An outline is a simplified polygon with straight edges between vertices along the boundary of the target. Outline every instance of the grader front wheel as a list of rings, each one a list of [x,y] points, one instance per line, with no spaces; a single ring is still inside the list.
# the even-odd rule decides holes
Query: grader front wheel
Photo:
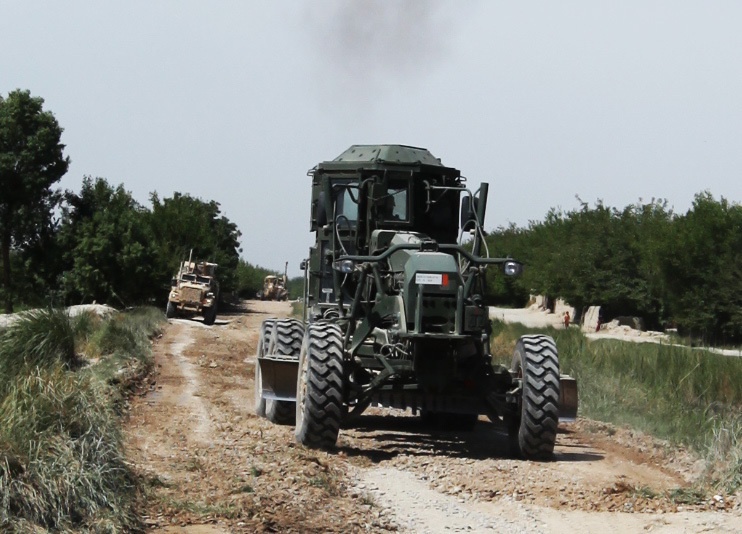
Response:
[[[343,403],[343,333],[337,325],[329,323],[314,323],[307,328],[301,352],[297,382],[296,424],[295,435],[298,442],[310,448],[329,449],[336,445],[344,410]]]
[[[516,417],[508,421],[510,436],[520,455],[525,459],[542,460],[551,458],[555,445],[559,415],[560,374],[557,349],[552,337],[541,335],[521,336],[515,348],[512,365],[512,373],[521,380],[522,390]]]

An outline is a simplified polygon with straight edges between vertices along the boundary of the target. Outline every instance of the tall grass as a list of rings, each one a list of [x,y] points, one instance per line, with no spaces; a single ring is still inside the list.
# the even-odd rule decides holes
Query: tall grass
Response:
[[[615,340],[587,340],[577,329],[563,330],[549,329],[543,332],[555,337],[558,347],[562,372],[571,374],[578,380],[580,412],[584,416],[616,424],[630,426],[677,444],[689,446],[708,459],[707,481],[731,491],[741,488],[742,444],[742,358],[727,357],[685,347],[647,343],[632,343]],[[493,353],[505,360],[510,347],[521,334],[534,331],[519,325],[504,325],[499,323],[495,326],[493,338]]]
[[[76,359],[74,330],[69,317],[64,310],[37,310],[24,313],[12,326],[0,330],[0,399],[12,383],[14,378],[25,374],[38,367],[43,367],[58,363],[69,366],[73,365]]]
[[[8,372],[0,374],[0,530],[23,532],[41,531],[108,532],[138,531],[142,528],[135,509],[139,494],[137,479],[124,462],[120,421],[115,404],[117,395],[119,367],[130,361],[142,362],[149,359],[149,335],[156,331],[163,318],[156,310],[142,310],[102,319],[90,314],[70,319],[63,311],[35,312],[0,333],[0,369]],[[94,365],[78,365],[92,357],[101,362]]]

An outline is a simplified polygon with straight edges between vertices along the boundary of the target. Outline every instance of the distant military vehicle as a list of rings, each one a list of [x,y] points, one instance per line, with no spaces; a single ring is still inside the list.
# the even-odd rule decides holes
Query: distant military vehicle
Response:
[[[457,169],[445,166],[426,149],[400,145],[355,145],[331,161],[322,162],[309,172],[312,183],[310,226],[316,237],[305,262],[304,319],[265,320],[258,344],[256,372],[256,412],[276,423],[296,424],[295,437],[303,445],[324,449],[334,447],[342,424],[372,405],[408,409],[442,429],[471,430],[481,414],[506,425],[515,452],[527,459],[542,459],[552,456],[559,420],[577,417],[577,388],[575,380],[561,373],[555,340],[545,335],[525,335],[517,342],[510,367],[495,362],[490,351],[491,324],[484,298],[486,267],[495,267],[505,276],[517,276],[523,267],[513,258],[490,258],[483,230],[489,185],[484,183],[472,193]]]
[[[201,315],[205,324],[211,325],[215,322],[219,297],[219,284],[215,277],[217,264],[203,261],[194,261],[190,260],[182,262],[176,275],[172,280],[171,287],[166,308],[166,316],[170,318],[178,316],[187,317]]]
[[[265,277],[262,290],[258,291],[257,296],[260,300],[269,300],[284,301],[288,299],[287,278],[287,270],[288,262],[286,262],[283,276],[269,275]]]

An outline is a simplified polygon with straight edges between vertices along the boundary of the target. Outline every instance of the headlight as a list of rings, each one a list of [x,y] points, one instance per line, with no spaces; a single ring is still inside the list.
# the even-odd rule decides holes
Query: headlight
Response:
[[[355,269],[355,263],[351,260],[340,260],[333,262],[333,269],[346,274],[353,272]]]
[[[506,276],[519,276],[522,272],[522,264],[516,261],[506,261],[503,265],[503,271]]]

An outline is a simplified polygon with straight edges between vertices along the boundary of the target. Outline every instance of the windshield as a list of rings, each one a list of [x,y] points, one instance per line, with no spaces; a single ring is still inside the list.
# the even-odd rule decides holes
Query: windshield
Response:
[[[383,216],[385,220],[392,221],[407,221],[407,188],[389,188],[387,197],[384,197]]]
[[[202,284],[209,284],[211,281],[211,279],[207,277],[201,276],[194,274],[189,273],[181,275],[181,281],[192,282],[196,282]]]
[[[348,222],[356,222],[358,217],[358,205],[354,200],[354,196],[352,196],[350,188],[344,188],[338,195],[336,206],[336,217],[341,215],[347,218]]]

